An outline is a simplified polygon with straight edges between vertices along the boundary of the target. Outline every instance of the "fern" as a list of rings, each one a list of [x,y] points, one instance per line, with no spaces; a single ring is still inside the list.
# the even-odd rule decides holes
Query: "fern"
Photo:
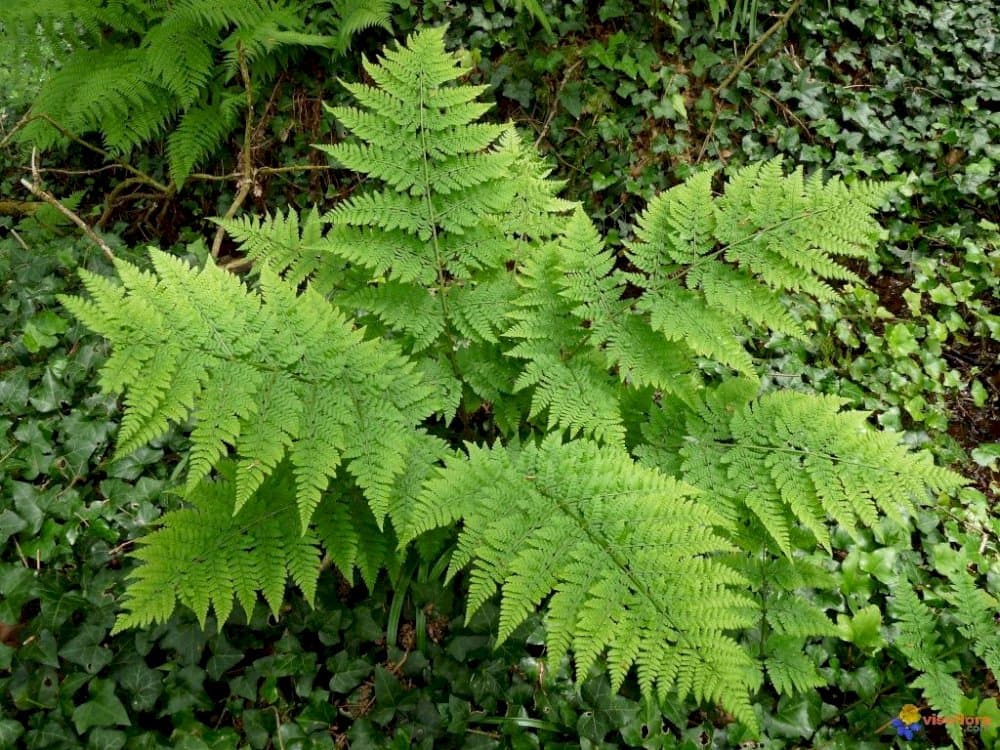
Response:
[[[621,443],[625,429],[609,371],[616,370],[621,382],[636,387],[649,386],[687,399],[701,387],[695,359],[699,355],[753,378],[756,368],[744,340],[756,328],[803,336],[776,292],[807,294],[826,300],[837,297],[824,279],[856,279],[853,273],[833,261],[834,255],[871,257],[879,231],[871,216],[887,185],[858,185],[850,190],[835,180],[824,185],[818,176],[804,182],[800,171],[784,177],[778,160],[740,171],[726,186],[722,197],[714,198],[708,171],[655,198],[638,220],[636,239],[626,253],[636,271],[620,272],[588,219],[580,211],[568,222],[557,247],[537,255],[525,267],[522,296],[511,316],[517,322],[506,334],[519,342],[508,354],[528,361],[516,387],[535,386],[532,415],[547,408],[550,425]]]
[[[593,350],[587,330],[581,326],[581,316],[577,315],[580,302],[566,294],[567,280],[574,280],[564,269],[573,263],[575,254],[582,257],[584,266],[599,280],[613,269],[613,257],[604,250],[596,232],[580,210],[570,222],[563,238],[524,263],[521,275],[522,293],[509,317],[516,322],[504,335],[520,343],[506,352],[507,356],[528,360],[515,385],[516,390],[534,387],[530,418],[544,411],[548,412],[548,429],[562,428],[574,435],[581,433],[603,441],[624,445],[625,431],[620,414],[618,391],[605,363]],[[589,291],[606,304],[612,304],[605,295],[606,285],[597,280]],[[587,352],[584,356],[569,357],[569,352]]]
[[[537,217],[564,207],[550,198],[524,211],[518,196],[533,198],[545,191],[544,178],[509,127],[475,123],[489,106],[475,101],[483,87],[452,84],[466,71],[444,52],[443,29],[429,29],[412,36],[407,45],[364,67],[378,86],[346,85],[362,107],[336,107],[329,110],[357,139],[322,148],[336,163],[384,183],[385,188],[362,192],[334,207],[324,218],[331,227],[319,248],[345,262],[362,267],[378,282],[344,298],[341,304],[369,310],[384,324],[405,334],[416,352],[444,337],[453,345],[461,337],[472,343],[496,343],[496,322],[502,319],[516,290],[505,265],[518,257],[519,247],[513,234],[513,214],[516,210]],[[414,327],[412,309],[423,310],[425,323]],[[412,138],[414,149],[401,147]],[[526,221],[516,231],[525,232]]]
[[[681,342],[695,354],[716,360],[746,375],[753,374],[753,364],[741,341],[749,325],[800,336],[802,332],[773,292],[801,292],[820,299],[836,299],[828,279],[860,281],[855,274],[836,262],[835,256],[871,258],[881,231],[871,215],[889,188],[884,184],[861,184],[849,188],[836,179],[824,184],[818,172],[806,182],[800,169],[785,177],[779,160],[742,168],[727,184],[723,195],[716,199],[711,192],[711,173],[705,172],[655,198],[639,218],[635,242],[628,247],[628,259],[640,270],[625,277],[645,290],[637,308],[649,314],[650,325],[671,341]]]
[[[347,576],[356,566],[370,587],[382,566],[395,570],[394,538],[380,532],[375,518],[363,499],[323,499],[314,525],[301,532],[293,470],[285,463],[263,482],[255,496],[238,509],[235,463],[224,461],[218,465],[220,478],[201,481],[187,497],[187,507],[162,516],[159,529],[143,538],[134,557],[143,563],[131,573],[124,611],[116,621],[114,632],[168,620],[178,603],[192,609],[203,626],[210,606],[221,625],[233,610],[234,597],[249,618],[260,591],[274,617],[279,615],[289,577],[310,603],[314,600],[323,549]]]
[[[371,335],[397,337],[409,353],[440,356],[452,372],[440,382],[448,394],[462,394],[462,382],[478,397],[494,404],[513,393],[516,368],[491,368],[490,377],[481,377],[481,363],[502,358],[502,334],[519,293],[512,266],[529,259],[537,246],[559,233],[555,218],[573,205],[554,196],[561,184],[547,179],[549,171],[509,126],[475,122],[490,107],[475,100],[484,88],[455,83],[466,71],[444,48],[444,29],[428,29],[413,35],[403,46],[364,66],[376,85],[345,84],[360,106],[328,109],[355,137],[322,148],[336,163],[384,186],[359,192],[327,211],[323,219],[330,229],[318,240],[312,223],[310,237],[292,238],[287,230],[292,218],[255,223],[243,219],[222,223],[241,244],[239,248],[255,261],[272,265],[291,282],[307,281],[347,313],[359,313]],[[513,424],[517,419],[513,414],[500,422]]]
[[[921,600],[908,581],[900,579],[893,587],[890,609],[895,618],[898,631],[894,644],[904,655],[911,666],[923,673],[911,684],[921,689],[929,705],[942,716],[953,716],[961,713],[962,689],[953,674],[958,665],[945,661],[943,648],[938,639],[937,630],[937,619],[933,611]],[[956,725],[947,725],[948,734],[958,747],[962,744],[961,729]]]
[[[391,31],[390,18],[390,2],[386,0],[335,0],[335,12],[339,19],[338,30],[336,37],[336,49],[342,54],[348,50],[352,38],[357,34],[371,28],[380,28],[386,31]]]
[[[290,575],[311,603],[315,592],[320,560],[319,542],[312,530],[302,535],[294,490],[283,486],[290,472],[273,475],[238,515],[234,515],[235,488],[232,464],[219,466],[228,477],[214,481],[202,480],[188,496],[189,507],[167,514],[161,520],[162,528],[143,538],[135,557],[145,563],[134,571],[125,606],[130,611],[117,619],[115,631],[168,619],[179,601],[193,610],[203,625],[211,604],[220,623],[228,618],[236,598],[248,616],[253,610],[258,591],[262,592],[273,614],[277,615],[284,597],[286,581]]]
[[[182,184],[197,164],[201,163],[214,152],[230,133],[236,124],[241,104],[240,98],[235,96],[224,96],[220,101],[195,106],[187,110],[167,139],[167,153],[169,161],[169,174],[175,184]]]
[[[950,590],[946,596],[947,601],[954,607],[954,613],[959,623],[959,631],[970,643],[973,651],[994,674],[1000,674],[1000,634],[997,629],[997,617],[1000,612],[1000,602],[983,587],[979,586],[975,576],[966,568],[949,571],[948,575],[951,585]]]
[[[465,70],[444,48],[444,29],[428,29],[365,65],[372,85],[345,84],[359,105],[330,109],[351,136],[323,149],[340,165],[366,177],[360,190],[332,206],[221,222],[254,263],[254,290],[211,264],[199,271],[154,250],[152,274],[119,261],[120,284],[84,273],[89,299],[63,298],[70,311],[114,345],[101,385],[126,401],[117,452],[125,453],[160,435],[171,423],[192,424],[187,507],[167,516],[142,551],[122,628],[164,619],[177,603],[225,619],[235,598],[248,610],[260,590],[274,610],[289,577],[310,596],[321,551],[344,572],[357,568],[368,584],[424,533],[461,524],[448,575],[469,568],[469,616],[500,590],[499,642],[544,608],[550,661],[572,654],[579,680],[603,657],[616,689],[634,672],[643,694],[719,702],[751,730],[759,728],[751,700],[765,678],[781,695],[817,689],[826,680],[806,643],[840,633],[827,614],[838,600],[831,556],[835,529],[867,542],[872,529],[902,529],[934,492],[952,491],[964,480],[874,429],[838,398],[783,391],[759,393],[751,337],[768,331],[803,334],[782,298],[836,299],[834,281],[858,281],[837,259],[869,257],[881,232],[871,216],[888,186],[826,182],[771,162],[740,171],[715,195],[711,173],[702,173],[651,201],[623,260],[615,257],[581,209],[556,197],[560,186],[510,126],[481,123],[483,88],[460,83]],[[911,588],[892,592],[900,648],[923,674],[915,683],[942,712],[954,711],[958,684],[932,631],[932,613]],[[995,600],[972,595],[959,609],[967,638],[985,639]],[[223,10],[192,0],[177,4],[211,24]],[[965,599],[975,584],[956,578],[947,596]],[[992,665],[999,653],[994,638],[976,652]],[[204,528],[227,541],[216,550]],[[259,525],[262,542],[245,541]]]
[[[353,35],[369,27],[389,25],[385,0],[357,0],[337,3],[339,13],[320,13],[312,25],[305,22],[313,11],[326,4],[315,0],[181,0],[171,3],[143,0],[46,0],[35,3],[6,3],[0,13],[0,28],[26,39],[40,29],[63,49],[70,40],[70,54],[42,87],[30,110],[34,118],[18,133],[19,142],[46,150],[67,143],[67,134],[79,136],[100,132],[109,151],[117,155],[127,154],[135,147],[166,136],[168,140],[169,176],[176,186],[182,186],[193,168],[215,155],[233,132],[246,99],[236,75],[238,57],[242,53],[264,85],[277,76],[288,62],[276,57],[287,50],[306,47],[335,48],[344,53]]]

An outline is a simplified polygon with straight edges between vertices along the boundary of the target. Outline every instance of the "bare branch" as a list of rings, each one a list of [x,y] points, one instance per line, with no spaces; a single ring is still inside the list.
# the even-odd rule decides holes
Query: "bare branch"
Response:
[[[93,229],[76,214],[61,203],[50,193],[43,189],[40,172],[37,166],[37,150],[33,149],[31,159],[32,181],[23,178],[19,181],[30,193],[53,207],[80,228],[88,238],[98,246],[109,261],[114,261],[115,257],[113,251],[101,237],[95,233]]]

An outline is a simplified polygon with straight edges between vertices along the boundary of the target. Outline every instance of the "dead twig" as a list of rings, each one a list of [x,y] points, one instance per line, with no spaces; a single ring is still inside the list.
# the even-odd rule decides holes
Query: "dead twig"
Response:
[[[69,131],[49,115],[43,113],[39,113],[28,117],[22,118],[0,144],[0,148],[6,145],[9,140],[17,130],[34,120],[42,120],[48,123],[65,137],[83,147],[99,155],[107,161],[130,173],[161,192],[168,192],[168,187],[154,178],[131,165],[114,157],[111,153],[83,139]]]
[[[534,144],[537,149],[548,133],[552,121],[558,109],[559,102],[559,98],[565,87],[568,83],[573,72],[582,64],[583,60],[581,58],[567,68],[557,89],[551,106],[548,114],[540,132]]]
[[[114,261],[115,257],[113,251],[101,237],[95,233],[93,229],[76,214],[61,203],[50,193],[43,189],[40,173],[37,166],[37,151],[33,148],[31,160],[32,181],[23,178],[19,181],[29,192],[54,208],[79,227],[87,237],[99,247],[109,261]]]
[[[705,154],[709,142],[712,138],[719,114],[719,95],[732,84],[766,42],[788,23],[790,18],[801,4],[802,0],[793,0],[789,7],[747,50],[730,72],[716,88],[713,94],[714,106],[713,116],[707,132],[696,157],[695,164],[700,163]]]
[[[715,92],[716,96],[731,85],[742,70],[746,68],[750,61],[767,41],[782,28],[786,25],[791,17],[801,4],[802,0],[794,0],[789,7],[777,20],[771,27],[767,29],[755,43],[751,45],[743,56],[717,88]]]
[[[8,231],[26,252],[30,252],[30,248],[21,237],[15,229],[11,228]]]
[[[774,103],[786,118],[793,120],[798,127],[806,136],[811,144],[815,141],[814,136],[808,127],[785,102],[781,101],[770,92],[765,89],[755,86],[755,90],[763,94]]]

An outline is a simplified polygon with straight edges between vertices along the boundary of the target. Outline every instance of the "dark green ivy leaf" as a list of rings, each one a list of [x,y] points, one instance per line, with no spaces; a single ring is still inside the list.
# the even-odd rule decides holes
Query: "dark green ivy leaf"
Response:
[[[6,750],[14,748],[16,740],[24,734],[24,728],[20,723],[12,719],[0,719],[0,750]]]
[[[128,726],[130,722],[126,709],[115,694],[114,683],[107,681],[95,682],[96,688],[92,685],[91,690],[91,699],[76,708],[73,713],[73,721],[78,733],[82,734],[92,727]]]
[[[404,688],[393,674],[379,665],[375,671],[374,685],[375,691],[375,707],[370,715],[373,722],[380,725],[388,724],[398,713],[411,707],[417,701],[417,693]]]

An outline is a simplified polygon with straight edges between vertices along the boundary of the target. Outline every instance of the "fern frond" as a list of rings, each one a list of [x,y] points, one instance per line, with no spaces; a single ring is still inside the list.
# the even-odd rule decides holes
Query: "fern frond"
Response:
[[[548,429],[565,429],[573,436],[580,434],[623,445],[625,436],[615,384],[606,367],[588,347],[588,333],[575,313],[579,306],[576,301],[562,295],[565,277],[561,266],[562,248],[559,243],[552,243],[549,247],[524,261],[520,274],[521,294],[508,318],[515,322],[505,333],[505,337],[518,343],[506,353],[510,357],[527,360],[515,384],[515,391],[533,388],[531,418],[548,412]],[[574,243],[574,235],[568,234],[565,241],[568,245]],[[581,350],[580,356],[569,356]]]
[[[25,39],[50,36],[56,49],[68,51],[68,56],[41,87],[31,109],[36,118],[17,134],[18,142],[44,149],[68,143],[71,136],[100,133],[112,154],[125,154],[138,145],[166,136],[171,179],[179,188],[193,167],[216,151],[236,126],[236,111],[244,102],[245,90],[236,77],[240,55],[252,65],[256,82],[268,82],[290,63],[283,51],[298,47],[345,48],[352,35],[365,26],[388,24],[387,3],[380,0],[343,0],[340,21],[317,0],[177,0],[169,3],[144,0],[49,0],[39,3],[14,3],[0,11],[0,26]]]
[[[1000,633],[997,628],[997,618],[1000,613],[1000,602],[982,586],[977,585],[976,577],[964,566],[947,572],[951,587],[945,598],[953,607],[959,630],[969,642],[974,652],[994,674],[1000,673]]]
[[[143,55],[137,50],[111,48],[104,50],[78,50],[44,86],[32,106],[32,113],[48,115],[71,133],[104,132],[106,146],[115,153],[126,153],[136,144],[162,131],[177,109],[177,102],[169,92],[149,80],[143,69]],[[45,149],[64,141],[64,136],[43,119],[37,119],[28,124],[17,136],[20,141]]]
[[[324,264],[320,273],[320,257],[310,249],[321,239],[322,231],[318,210],[314,207],[301,218],[292,207],[284,214],[280,212],[262,217],[249,215],[228,219],[214,219],[238,244],[238,250],[256,263],[267,266],[283,276],[287,282],[297,286],[308,279],[314,289],[325,295],[337,284],[336,279],[340,277],[343,269],[332,264]]]
[[[338,22],[336,49],[341,53],[346,52],[353,37],[363,31],[377,27],[391,33],[391,3],[387,0],[336,0],[334,7]]]
[[[767,640],[765,647],[765,661],[768,678],[778,693],[787,694],[802,693],[824,686],[828,683],[819,673],[814,662],[802,648],[802,638],[796,635],[772,635]]]
[[[709,508],[692,500],[692,488],[635,463],[622,451],[581,440],[564,444],[552,436],[539,445],[480,448],[468,446],[468,458],[452,460],[426,484],[403,542],[426,530],[464,521],[448,575],[472,565],[469,616],[500,587],[502,594],[498,642],[503,642],[546,598],[549,655],[555,664],[570,648],[575,652],[577,676],[582,680],[598,655],[607,649],[615,690],[635,663],[644,693],[676,691],[700,699],[720,701],[748,726],[757,726],[747,693],[759,686],[760,676],[751,657],[725,633],[752,623],[754,604],[738,589],[746,581],[714,557],[728,547],[711,529],[719,520]]]
[[[754,372],[753,365],[742,340],[755,329],[777,331],[801,338],[805,333],[783,306],[779,293],[801,293],[825,300],[837,299],[829,280],[861,281],[855,274],[836,262],[836,256],[871,258],[881,230],[871,215],[891,186],[864,183],[849,188],[836,179],[824,184],[819,174],[805,181],[800,170],[785,176],[779,159],[739,170],[729,181],[720,197],[712,196],[712,172],[703,172],[653,199],[638,221],[636,241],[628,245],[628,258],[640,272],[626,274],[627,279],[645,290],[635,309],[648,314],[651,326],[668,340],[684,344],[694,354],[712,359],[748,376]]]
[[[150,29],[143,39],[144,62],[152,76],[159,79],[164,87],[178,97],[181,106],[186,108],[197,100],[207,83],[213,67],[213,51],[211,45],[217,32],[211,27],[206,27],[198,17],[180,12],[166,14],[161,22]]]
[[[189,109],[182,115],[176,127],[167,137],[167,151],[170,177],[176,185],[182,185],[195,166],[199,164],[218,149],[237,122],[241,101],[237,96],[223,97],[219,102],[196,106]]]
[[[822,547],[830,549],[828,518],[855,534],[858,526],[873,527],[881,512],[900,523],[927,501],[927,490],[952,491],[966,482],[959,474],[934,466],[928,454],[911,454],[892,432],[877,432],[869,426],[863,412],[842,412],[843,400],[788,391],[769,393],[755,399],[753,382],[732,381],[707,395],[696,413],[675,402],[672,407],[674,414],[685,414],[685,436],[678,436],[675,421],[667,434],[665,420],[651,420],[644,433],[649,443],[665,453],[675,450],[679,454],[681,475],[691,483],[713,493],[713,502],[723,502],[731,519],[744,508],[761,523],[781,551],[791,555],[790,531],[797,527],[808,531]],[[642,454],[657,463],[657,451],[644,449]]]
[[[937,616],[917,594],[907,580],[900,578],[893,584],[889,607],[899,631],[892,642],[905,656],[908,664],[922,673],[911,686],[921,688],[924,696],[930,706],[941,715],[950,716],[961,714],[962,689],[951,673],[956,670],[944,660],[943,649],[938,637],[939,625]],[[961,729],[955,725],[948,725],[949,735],[956,744],[961,746]]]
[[[780,160],[773,160],[736,173],[718,204],[719,211],[716,237],[724,246],[724,257],[759,276],[774,288],[806,292],[818,297],[836,297],[823,280],[832,278],[858,281],[856,276],[834,262],[834,255],[871,258],[875,243],[884,232],[871,215],[892,185],[862,183],[852,189],[836,178],[824,184],[818,174],[804,182],[801,167],[788,177],[783,177]]]
[[[198,272],[166,254],[154,251],[152,258],[158,277],[123,262],[116,263],[125,294],[83,272],[96,303],[66,297],[63,302],[126,354],[130,368],[145,367],[144,377],[130,383],[118,449],[119,455],[130,452],[193,412],[195,417],[188,485],[191,491],[233,447],[237,463],[237,508],[248,500],[285,454],[294,468],[301,521],[305,529],[330,479],[344,460],[381,521],[390,506],[388,486],[407,468],[402,458],[417,437],[414,426],[441,407],[433,387],[423,381],[421,373],[388,343],[367,340],[311,289],[301,295],[266,269],[261,276],[262,294],[249,293],[236,278],[210,264]]]
[[[162,516],[160,528],[144,537],[132,556],[143,562],[131,575],[124,609],[114,625],[114,632],[167,620],[179,603],[192,609],[203,626],[210,606],[220,624],[230,616],[235,598],[249,616],[261,591],[272,613],[278,614],[289,576],[311,603],[315,593],[320,561],[319,541],[311,531],[302,532],[295,500],[295,490],[286,473],[275,473],[264,484],[258,494],[235,515],[233,467],[224,463],[220,468],[226,478],[200,482],[188,496],[189,506]]]
[[[331,228],[311,249],[336,267],[344,263],[366,270],[373,285],[334,299],[346,309],[363,309],[374,314],[382,327],[401,335],[412,351],[424,350],[443,337],[456,349],[461,340],[495,342],[499,322],[512,306],[516,291],[507,267],[521,255],[523,244],[552,229],[548,218],[566,208],[554,195],[560,185],[546,180],[547,172],[509,127],[474,122],[491,107],[477,100],[486,87],[457,84],[466,69],[444,49],[444,28],[417,31],[405,44],[364,65],[375,85],[344,84],[359,106],[327,108],[354,137],[330,146],[320,146],[336,163],[375,180],[382,186],[355,194],[328,211],[324,218]],[[322,272],[310,263],[311,254],[288,270],[295,278]],[[433,326],[415,322],[433,318]]]
[[[350,576],[352,569],[357,568],[369,589],[373,588],[380,569],[387,568],[392,576],[399,564],[396,552],[396,540],[389,527],[381,529],[369,506],[360,494],[345,488],[344,492],[325,496],[315,513],[315,531],[325,550],[339,570],[346,576]]]
[[[233,462],[219,462],[220,478],[200,482],[188,496],[186,507],[162,516],[159,529],[144,537],[132,556],[142,563],[131,573],[124,611],[116,621],[114,632],[167,620],[179,604],[193,610],[203,627],[210,607],[221,626],[233,610],[234,597],[249,617],[261,592],[271,612],[277,617],[289,578],[312,604],[324,551],[346,577],[357,567],[367,585],[372,587],[381,568],[397,571],[396,538],[389,526],[383,531],[362,494],[349,484],[338,485],[338,492],[324,497],[312,527],[302,531],[296,498],[296,488],[291,467],[285,462],[264,480],[253,498],[240,503],[235,479],[239,470]],[[411,477],[399,478],[397,503],[409,506],[417,492]],[[439,443],[423,440],[421,458],[433,463],[443,455]],[[416,486],[427,475],[418,471]]]

